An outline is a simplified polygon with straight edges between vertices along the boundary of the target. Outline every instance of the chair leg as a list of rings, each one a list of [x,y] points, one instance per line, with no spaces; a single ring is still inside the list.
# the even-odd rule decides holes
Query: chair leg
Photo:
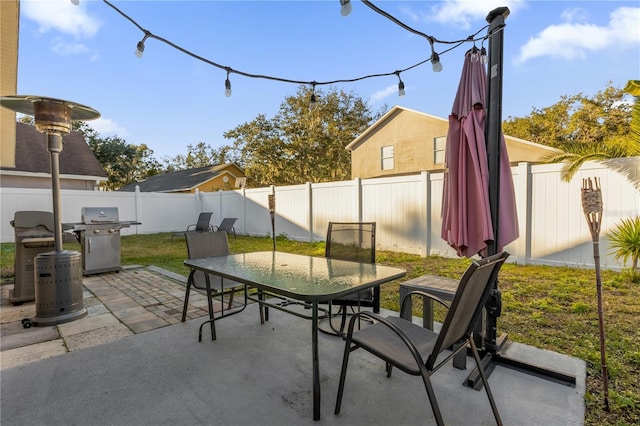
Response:
[[[431,406],[436,422],[438,426],[443,426],[444,422],[437,401],[429,376],[424,373],[422,375],[425,386]]]
[[[469,339],[470,344],[474,358],[490,403],[497,425],[501,426],[503,424],[500,417],[496,404],[491,391],[489,385],[486,374],[482,365],[482,362],[479,355],[472,335]]]
[[[187,313],[188,304],[190,293],[191,283],[192,283],[194,271],[191,271],[186,286],[184,302],[182,316],[181,322],[185,322]]]
[[[348,362],[349,357],[351,350],[351,339],[352,335],[350,332],[347,336],[345,346],[341,371],[337,396],[335,409],[334,413],[338,415],[341,409],[341,404],[342,400]]]

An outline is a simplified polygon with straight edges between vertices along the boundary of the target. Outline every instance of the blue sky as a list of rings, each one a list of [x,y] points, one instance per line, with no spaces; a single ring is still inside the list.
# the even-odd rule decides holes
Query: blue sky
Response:
[[[103,136],[118,135],[131,144],[147,144],[158,160],[187,152],[187,145],[203,142],[214,147],[230,143],[222,134],[263,114],[274,117],[286,96],[296,94],[298,85],[231,74],[232,97],[224,96],[225,71],[195,59],[159,41],[149,38],[142,59],[133,54],[144,33],[101,0],[80,0],[76,7],[69,0],[21,1],[18,77],[18,94],[40,95],[70,100],[95,108],[103,116],[88,123]],[[409,67],[431,57],[429,43],[354,0],[351,15],[342,17],[338,0],[276,1],[110,1],[148,31],[206,59],[242,72],[303,81],[329,81],[388,73]],[[638,1],[490,1],[477,0],[423,1],[372,1],[375,5],[415,29],[440,40],[463,40],[485,27],[487,13],[498,6],[508,6],[510,11],[504,31],[503,116],[522,117],[559,101],[561,96],[582,93],[591,97],[610,83],[623,88],[628,80],[640,78],[640,7]],[[460,77],[464,53],[473,45],[469,43],[440,56],[443,72],[433,73],[430,62],[400,74],[406,86],[406,96],[398,97],[396,75],[374,78],[333,86],[367,99],[373,110],[398,105],[445,118],[450,111]],[[450,46],[435,44],[438,53]]]

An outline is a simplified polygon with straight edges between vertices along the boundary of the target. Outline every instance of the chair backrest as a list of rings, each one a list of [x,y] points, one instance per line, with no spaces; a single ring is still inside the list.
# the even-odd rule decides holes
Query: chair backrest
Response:
[[[198,231],[205,231],[210,229],[210,221],[213,214],[212,212],[203,212],[199,214],[195,230]]]
[[[433,350],[426,363],[428,369],[432,369],[439,354],[454,343],[468,339],[472,332],[484,306],[502,265],[509,255],[506,251],[473,262],[465,272],[462,277],[450,306],[435,344]]]
[[[347,260],[371,263],[375,263],[375,238],[376,222],[329,222],[327,233],[325,253],[325,257],[342,260]]]
[[[220,224],[217,229],[217,231],[221,231],[228,232],[234,227],[235,223],[237,220],[237,218],[223,218],[222,222]]]
[[[186,232],[185,235],[187,245],[188,259],[194,259],[219,256],[228,255],[230,251],[226,232]],[[205,274],[201,271],[196,271],[193,277],[194,285],[198,288],[205,288]]]

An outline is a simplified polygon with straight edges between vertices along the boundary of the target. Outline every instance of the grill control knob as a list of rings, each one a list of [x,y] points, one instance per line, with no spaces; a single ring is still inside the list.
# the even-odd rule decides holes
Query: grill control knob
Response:
[[[95,234],[100,234],[101,231],[99,229],[95,229],[93,232]]]
[[[114,234],[116,231],[114,229],[110,229],[107,231],[111,234]]]

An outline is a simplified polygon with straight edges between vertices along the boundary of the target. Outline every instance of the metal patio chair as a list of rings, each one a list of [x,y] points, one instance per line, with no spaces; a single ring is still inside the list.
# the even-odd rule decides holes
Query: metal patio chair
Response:
[[[220,298],[222,308],[220,314],[216,319],[220,319],[234,314],[244,310],[247,304],[247,285],[215,275],[209,274],[196,270],[191,270],[186,286],[183,310],[182,315],[182,322],[186,321],[190,292],[192,287],[205,292],[207,288],[207,281],[209,281],[211,292],[207,295],[210,318],[214,318],[213,311],[213,299],[217,297]],[[196,259],[210,257],[229,255],[229,248],[227,236],[226,232],[185,232],[188,255],[188,259]],[[233,308],[233,300],[236,290],[240,290],[244,292],[244,302],[241,308]],[[230,312],[225,312],[224,296],[228,296],[227,309]],[[199,335],[200,342],[202,335],[202,326],[201,324]],[[214,325],[214,337],[215,335],[215,322],[212,321]]]
[[[218,226],[214,226],[212,230],[220,232],[225,232],[228,234],[233,234],[234,238],[236,238],[236,232],[234,227],[235,223],[237,220],[237,218],[223,218],[222,222]]]
[[[431,381],[430,377],[459,352],[466,349],[468,344],[475,360],[497,424],[502,424],[473,336],[474,327],[480,316],[498,273],[509,253],[503,252],[472,263],[462,277],[439,333],[422,327],[402,318],[389,316],[385,318],[373,313],[363,311],[354,315],[350,321],[347,334],[335,410],[335,415],[340,413],[349,356],[352,351],[362,348],[386,362],[387,377],[391,376],[393,366],[409,374],[422,377],[435,419],[438,425],[444,424]],[[355,322],[361,317],[377,321],[374,325],[354,332]],[[401,313],[405,306],[405,301],[414,294],[430,298],[447,306],[445,302],[436,297],[424,292],[416,290],[409,293],[402,302]],[[439,360],[440,355],[451,347],[455,349]]]
[[[325,251],[325,257],[334,259],[372,263],[375,263],[376,227],[376,222],[329,222],[327,232]],[[371,307],[376,314],[380,312],[380,288],[377,286],[371,289],[329,301],[329,316],[320,323],[328,322],[330,330],[319,328],[323,332],[340,336],[344,334],[349,308]],[[341,317],[340,327],[336,328],[331,319],[337,315]],[[335,315],[332,311],[332,306],[338,306],[339,310]]]
[[[186,232],[200,232],[213,231],[214,229],[210,222],[213,212],[203,212],[198,215],[197,223],[188,225],[188,226],[185,232],[179,232],[175,232],[172,234],[171,241],[175,237],[184,237]]]

